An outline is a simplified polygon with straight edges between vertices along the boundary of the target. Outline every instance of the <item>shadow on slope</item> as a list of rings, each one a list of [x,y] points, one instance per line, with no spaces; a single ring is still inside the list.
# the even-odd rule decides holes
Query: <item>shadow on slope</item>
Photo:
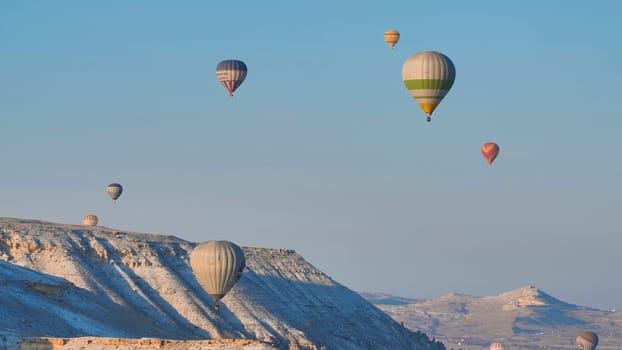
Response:
[[[562,327],[589,327],[588,322],[572,316],[570,314],[579,308],[570,304],[565,304],[568,306],[527,306],[531,313],[525,316],[517,316],[511,329],[515,335],[528,334],[538,334]]]
[[[290,337],[294,338],[306,339],[319,346],[329,344],[334,348],[349,349],[365,348],[380,349],[395,347],[402,349],[414,349],[425,343],[429,346],[430,341],[425,334],[410,331],[371,304],[358,294],[334,282],[330,284],[311,283],[258,274],[249,269],[245,269],[244,274],[236,286],[224,300],[228,304],[231,299],[244,295],[244,305],[237,306],[246,307],[256,321],[278,328],[279,324],[271,324],[262,320],[274,319],[296,330]],[[237,307],[232,305],[232,310]]]
[[[146,328],[151,324],[151,320],[121,306],[100,298],[97,294],[85,289],[77,287],[70,282],[62,278],[42,273],[9,263],[0,260],[0,274],[2,281],[0,291],[0,303],[3,307],[3,316],[0,320],[0,327],[9,330],[22,336],[81,336],[95,334],[126,337],[138,331]]]

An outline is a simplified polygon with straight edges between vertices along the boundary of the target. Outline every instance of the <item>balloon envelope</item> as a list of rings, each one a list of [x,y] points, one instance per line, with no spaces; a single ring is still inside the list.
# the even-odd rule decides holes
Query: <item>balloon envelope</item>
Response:
[[[432,51],[424,51],[410,56],[404,63],[402,69],[402,78],[405,86],[411,95],[419,105],[423,112],[428,115],[428,119],[449,91],[454,83],[456,71],[452,61],[446,56],[440,53]]]
[[[239,246],[227,241],[209,241],[200,244],[194,248],[190,255],[190,264],[194,275],[198,282],[215,302],[223,298],[239,279],[245,266],[245,258],[242,250]]]
[[[97,216],[92,214],[88,214],[83,217],[83,225],[91,226],[95,226],[98,224],[98,220]]]
[[[489,143],[484,143],[481,148],[481,152],[484,158],[485,158],[489,165],[491,165],[497,156],[499,152],[500,148],[499,147],[496,143],[488,142]]]
[[[599,340],[597,335],[593,332],[592,332],[587,331],[579,333],[579,334],[576,339],[576,343],[579,348],[585,350],[591,350],[595,349],[598,344]]]
[[[225,87],[231,96],[233,96],[233,93],[242,83],[244,81],[247,74],[247,67],[244,62],[237,60],[225,60],[220,62],[217,66],[216,70],[216,74],[217,78],[221,84]]]
[[[116,201],[119,198],[123,191],[123,189],[121,185],[117,183],[113,183],[107,186],[107,192],[110,197],[111,198]]]
[[[396,30],[390,29],[392,30],[387,30],[384,34],[384,39],[391,49],[393,49],[395,45],[396,45],[400,38],[400,33]]]
[[[503,344],[498,342],[495,342],[490,345],[490,350],[504,350],[504,346]]]

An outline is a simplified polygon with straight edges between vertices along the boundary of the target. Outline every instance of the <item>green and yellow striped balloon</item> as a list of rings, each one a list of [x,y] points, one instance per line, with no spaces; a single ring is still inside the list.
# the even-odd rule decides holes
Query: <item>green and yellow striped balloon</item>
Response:
[[[431,115],[453,85],[455,78],[455,68],[451,60],[446,56],[440,53],[432,51],[424,51],[410,56],[404,63],[402,69],[402,76],[404,84],[411,95],[416,101],[420,107],[428,116],[427,121],[431,120]]]

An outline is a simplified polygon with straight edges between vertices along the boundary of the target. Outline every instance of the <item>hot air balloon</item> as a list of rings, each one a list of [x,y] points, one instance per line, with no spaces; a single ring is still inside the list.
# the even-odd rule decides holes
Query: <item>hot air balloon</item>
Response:
[[[593,332],[587,331],[586,331],[579,333],[579,334],[576,339],[576,343],[579,348],[585,350],[592,350],[596,348],[598,344],[599,340],[597,334]]]
[[[119,198],[123,191],[123,189],[121,185],[117,183],[113,183],[108,185],[107,190],[108,195],[112,198],[115,203],[118,198]]]
[[[88,214],[83,217],[83,225],[90,226],[96,226],[98,222],[98,220],[97,216],[92,214]]]
[[[498,342],[495,342],[490,345],[490,350],[504,350],[504,346],[503,344]]]
[[[490,142],[486,143],[484,143],[481,148],[481,152],[484,157],[490,166],[493,162],[497,156],[499,152],[499,147],[496,143]]]
[[[244,62],[237,60],[224,60],[217,65],[216,71],[216,75],[220,83],[226,88],[229,93],[231,97],[233,97],[233,93],[242,83],[244,81],[247,74],[247,67]]]
[[[451,60],[446,56],[440,53],[432,51],[424,51],[410,56],[404,63],[402,69],[402,76],[404,85],[423,111],[428,115],[427,122],[431,121],[431,115],[453,85],[455,78],[455,68]]]
[[[218,309],[218,301],[223,298],[239,279],[245,266],[245,257],[241,248],[233,243],[226,241],[207,241],[196,246],[190,254],[190,264],[194,275],[198,282],[214,301],[216,309]]]
[[[392,30],[387,30],[384,34],[384,38],[385,42],[389,45],[391,49],[393,49],[395,45],[396,45],[400,38],[400,33],[396,30],[390,29]]]

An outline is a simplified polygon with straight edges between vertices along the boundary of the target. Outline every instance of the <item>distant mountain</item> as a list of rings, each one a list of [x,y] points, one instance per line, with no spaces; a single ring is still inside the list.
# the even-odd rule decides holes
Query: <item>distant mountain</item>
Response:
[[[361,293],[361,295],[399,322],[403,322],[406,327],[413,330],[419,330],[443,342],[448,349],[487,349],[491,342],[503,342],[507,349],[533,349],[537,348],[558,349],[576,348],[575,341],[577,333],[583,330],[592,330],[600,335],[600,349],[622,349],[622,313],[594,309],[570,304],[557,299],[532,286],[525,287],[495,296],[480,297],[451,293],[446,294],[435,300],[412,300],[384,294],[380,297],[373,293]],[[386,303],[385,300],[402,302]]]
[[[426,301],[423,299],[416,299],[400,297],[395,296],[385,293],[378,293],[362,292],[358,292],[361,296],[375,305],[403,305]]]
[[[248,346],[234,345],[217,349],[262,349],[266,348],[331,349],[392,349],[441,350],[445,347],[440,343],[429,340],[425,334],[408,330],[359,295],[336,282],[307,262],[293,250],[243,247],[247,265],[240,280],[222,301],[221,310],[215,311],[211,299],[196,282],[188,263],[188,257],[195,244],[172,236],[124,232],[102,227],[58,224],[24,219],[0,218],[0,348],[16,349],[17,339],[24,337],[89,337],[189,339],[249,339],[258,341]]]

